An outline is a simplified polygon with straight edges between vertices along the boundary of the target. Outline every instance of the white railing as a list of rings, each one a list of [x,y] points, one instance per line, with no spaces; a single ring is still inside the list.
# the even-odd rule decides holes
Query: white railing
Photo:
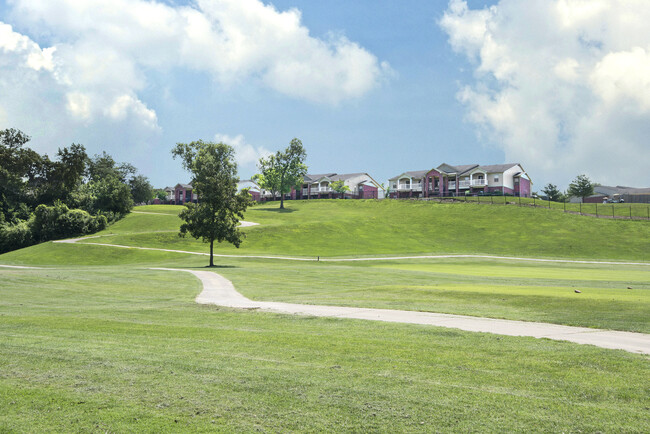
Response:
[[[420,183],[414,183],[412,184],[399,184],[397,188],[398,191],[422,191],[422,184]]]
[[[475,179],[471,180],[471,185],[474,186],[486,186],[487,184],[487,180],[485,179]]]
[[[332,192],[332,188],[330,187],[312,187],[309,189],[310,193],[310,194],[327,193]],[[307,194],[307,189],[303,189],[303,194]]]

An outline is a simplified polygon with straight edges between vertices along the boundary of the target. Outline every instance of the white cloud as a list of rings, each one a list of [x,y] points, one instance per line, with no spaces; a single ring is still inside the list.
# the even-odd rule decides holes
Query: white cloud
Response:
[[[255,168],[257,163],[261,157],[265,157],[273,153],[272,152],[263,147],[256,147],[250,144],[246,143],[245,139],[243,135],[231,136],[223,134],[216,134],[214,139],[218,142],[222,142],[233,147],[235,151],[236,158],[238,165],[250,168]]]
[[[471,10],[463,0],[452,0],[439,24],[448,33],[450,46],[474,64],[475,82],[461,87],[457,97],[467,108],[467,119],[477,125],[482,136],[503,149],[507,160],[521,162],[539,184],[551,182],[565,186],[576,175],[584,172],[597,182],[643,186],[650,185],[650,151],[647,140],[650,133],[650,33],[646,30],[650,17],[650,3],[644,0],[535,0],[528,1],[500,0],[494,7]]]
[[[377,85],[390,70],[389,66],[355,43],[341,37],[324,40],[310,36],[309,31],[301,22],[301,13],[296,8],[281,12],[259,0],[198,0],[191,6],[173,6],[152,1],[131,0],[13,0],[13,15],[20,24],[36,33],[46,31],[52,34],[57,46],[67,47],[54,52],[61,63],[61,74],[68,82],[119,89],[118,93],[131,93],[144,87],[144,69],[186,67],[209,73],[220,83],[235,84],[254,79],[283,94],[319,103],[337,104],[342,101],[362,96]]]

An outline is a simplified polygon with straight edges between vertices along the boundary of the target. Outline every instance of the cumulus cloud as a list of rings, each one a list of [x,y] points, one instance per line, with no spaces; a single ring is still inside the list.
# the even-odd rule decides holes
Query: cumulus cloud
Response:
[[[265,157],[273,153],[264,147],[256,147],[246,142],[243,135],[231,136],[224,134],[216,134],[214,139],[218,142],[222,142],[233,147],[235,151],[236,158],[238,165],[246,167],[251,169],[255,168],[257,163],[261,157]]]
[[[503,149],[507,160],[521,162],[535,179],[565,186],[576,174],[585,173],[600,183],[650,186],[650,151],[647,139],[650,135],[650,33],[646,30],[650,17],[650,3],[644,0],[501,0],[490,8],[470,9],[464,0],[451,0],[439,24],[448,35],[451,47],[467,58],[474,68],[474,82],[462,85],[457,98],[467,107],[467,119],[477,125],[480,135]]]
[[[296,8],[281,12],[259,0],[198,0],[189,6],[174,6],[153,1],[130,0],[13,0],[12,16],[23,26],[34,32],[49,32],[57,50],[53,53],[62,63],[61,79],[82,86],[106,86],[120,93],[133,93],[142,88],[145,80],[143,71],[147,68],[162,68],[185,67],[209,73],[220,83],[235,84],[252,79],[286,95],[319,103],[335,104],[348,99],[360,97],[379,84],[390,68],[357,44],[343,37],[320,39],[311,36],[308,29],[301,22],[301,13]]]

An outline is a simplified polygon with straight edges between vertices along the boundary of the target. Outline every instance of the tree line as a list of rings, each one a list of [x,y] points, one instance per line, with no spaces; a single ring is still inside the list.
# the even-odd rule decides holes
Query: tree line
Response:
[[[118,220],[130,211],[135,203],[146,202],[153,198],[153,189],[147,178],[137,173],[137,169],[129,163],[118,163],[106,152],[89,158],[83,145],[75,144],[58,149],[53,159],[46,154],[42,155],[26,146],[31,137],[19,130],[11,128],[0,131],[0,253],[24,247],[44,241],[88,234],[103,229],[111,222]]]

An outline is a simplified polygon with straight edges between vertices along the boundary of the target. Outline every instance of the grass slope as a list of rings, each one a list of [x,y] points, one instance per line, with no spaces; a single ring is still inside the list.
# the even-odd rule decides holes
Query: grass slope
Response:
[[[90,245],[46,243],[0,256],[0,263],[48,266],[43,270],[0,270],[0,432],[81,431],[211,432],[216,431],[427,431],[650,432],[650,366],[645,356],[568,343],[463,332],[434,327],[270,314],[197,305],[194,301],[201,284],[189,274],[148,270],[148,267],[204,267],[207,257]],[[218,270],[252,299],[437,311],[650,332],[649,266],[567,264],[468,259],[326,263],[220,257]],[[310,254],[323,249],[335,255],[439,253],[433,248],[471,249],[472,238],[491,233],[495,240],[493,248],[524,256],[549,251],[566,242],[575,244],[568,257],[643,259],[648,240],[647,223],[598,220],[548,211],[477,205],[446,205],[398,202],[311,201],[290,203],[286,213],[275,210],[276,205],[251,208],[246,218],[264,225],[245,229],[249,236],[238,253]],[[133,214],[115,224],[97,240],[206,251],[202,243],[177,237],[179,207],[138,207],[138,211],[167,214]],[[502,241],[493,227],[512,211],[519,218],[530,211],[550,218],[537,223],[547,230],[505,234]],[[587,241],[601,250],[589,256]],[[425,222],[419,233],[415,230],[418,219]],[[523,244],[522,239],[535,239],[537,244]],[[624,244],[609,244],[611,236]],[[517,249],[505,248],[516,239]],[[574,237],[570,228],[583,231]]]
[[[433,202],[411,201],[370,201],[313,200],[287,202],[287,210],[279,210],[277,202],[250,208],[246,215],[247,220],[258,222],[260,226],[245,228],[247,238],[239,250],[227,244],[215,246],[217,253],[264,254],[338,257],[374,255],[445,254],[485,254],[539,257],[650,261],[650,223],[643,221],[606,220],[529,207],[479,205],[472,203],[441,204]],[[93,242],[178,249],[206,252],[206,245],[195,239],[177,237],[179,220],[169,215],[133,214],[102,233],[107,236],[88,241]],[[160,211],[159,207],[138,207],[142,211]],[[168,206],[165,212],[170,213],[181,208]]]
[[[192,300],[199,290],[198,281],[185,275],[112,266],[80,269],[26,270],[3,270],[0,286],[0,431],[107,431],[111,432],[226,431],[430,431],[649,432],[650,366],[644,356],[552,341],[461,332],[432,327],[266,314],[196,305]]]

